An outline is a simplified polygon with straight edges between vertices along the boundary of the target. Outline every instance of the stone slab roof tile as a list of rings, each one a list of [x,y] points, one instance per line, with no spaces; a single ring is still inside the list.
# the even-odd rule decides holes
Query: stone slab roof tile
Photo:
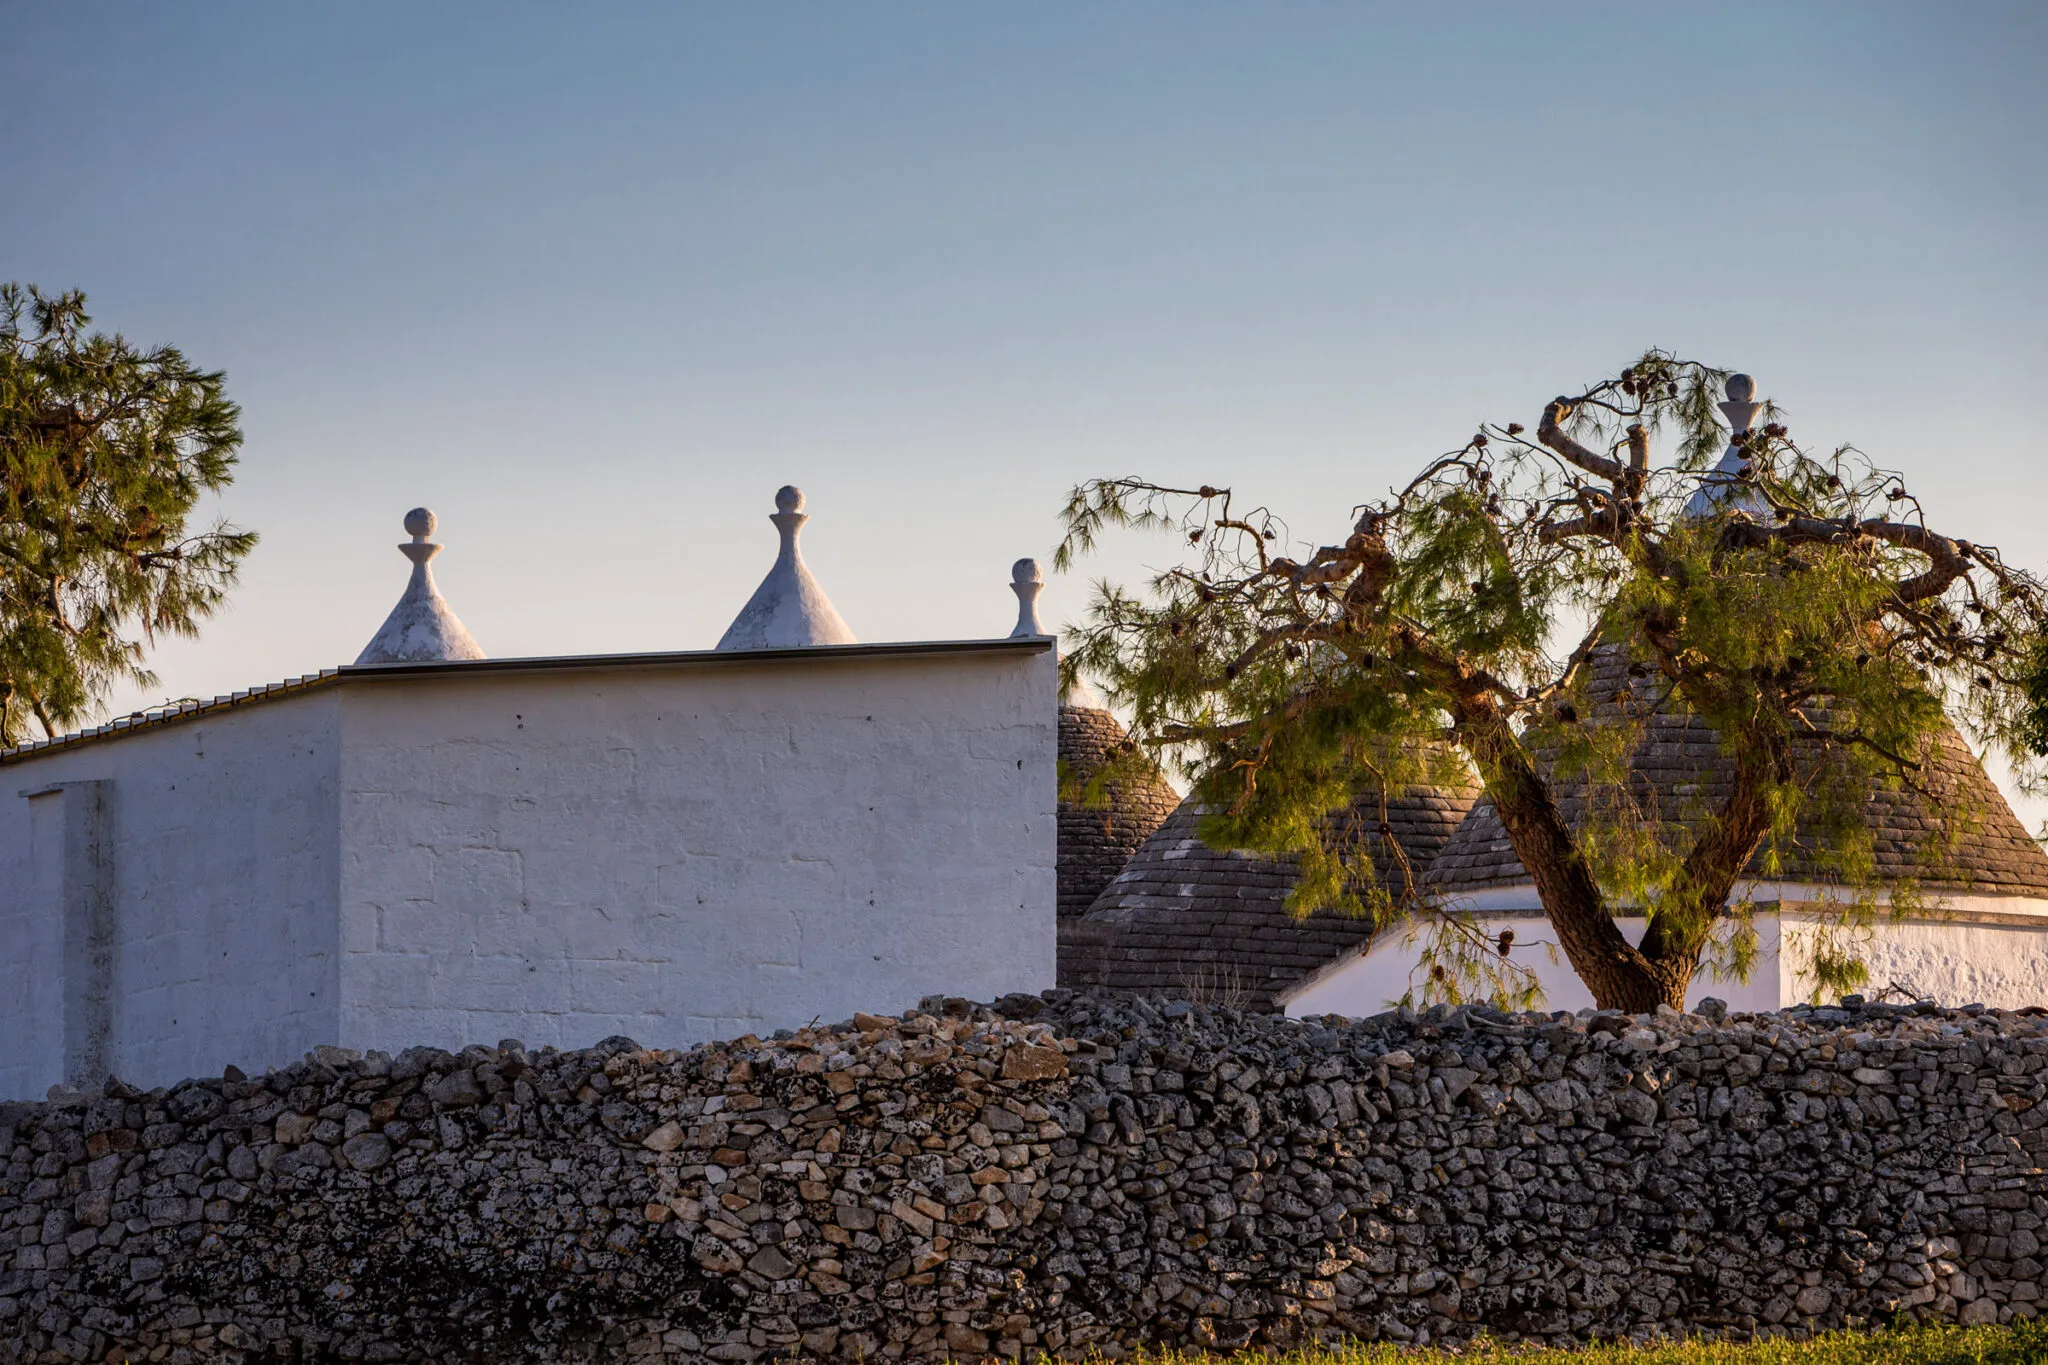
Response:
[[[2048,856],[2036,845],[1958,733],[1944,732],[1926,786],[1941,797],[1906,789],[1873,791],[1869,803],[1877,876],[1882,883],[1916,879],[1929,887],[1997,894],[2048,895]],[[1700,719],[1672,710],[1652,710],[1644,721],[1646,732],[1636,754],[1633,787],[1637,798],[1676,821],[1719,802],[1726,788],[1726,762],[1714,732]],[[1528,878],[1490,801],[1480,799],[1428,871],[1432,887],[1453,894],[1527,883]],[[1651,705],[1648,683],[1630,678],[1624,653],[1611,647],[1596,658],[1592,686],[1598,701],[1589,711],[1588,722]],[[1926,860],[1927,836],[1942,824],[1928,802],[1946,798],[1972,813],[1977,825],[1945,868],[1935,871]],[[1790,881],[1830,879],[1823,862],[1808,851],[1825,845],[1824,831],[1804,829],[1779,878]],[[1566,821],[1577,822],[1586,816],[1583,794],[1566,787],[1557,794]],[[1760,861],[1751,865],[1751,875],[1764,875]]]
[[[1123,869],[1132,855],[1175,809],[1180,797],[1156,774],[1150,781],[1113,784],[1106,793],[1106,804],[1098,806],[1062,800],[1057,809],[1056,881],[1058,913],[1061,919],[1083,915],[1104,887]],[[1062,705],[1059,712],[1058,753],[1063,781],[1086,782],[1130,743],[1127,733],[1111,712],[1096,708]]]
[[[1311,974],[1369,945],[1374,930],[1369,921],[1325,914],[1297,920],[1284,905],[1298,875],[1292,861],[1247,852],[1209,849],[1195,834],[1200,811],[1190,802],[1181,804],[1103,890],[1085,917],[1060,922],[1059,984],[1124,993],[1161,992],[1263,1010],[1277,1010],[1287,989]],[[1398,799],[1390,805],[1387,822],[1410,861],[1425,869],[1472,804],[1477,789],[1428,789]]]

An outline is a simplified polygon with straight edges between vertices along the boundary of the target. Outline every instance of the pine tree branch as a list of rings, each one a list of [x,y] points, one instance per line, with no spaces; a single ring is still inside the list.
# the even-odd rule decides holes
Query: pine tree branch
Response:
[[[1538,430],[1538,438],[1543,445],[1577,467],[1618,487],[1624,483],[1628,471],[1621,463],[1592,451],[1570,436],[1559,424],[1570,417],[1575,401],[1560,396],[1545,406]]]

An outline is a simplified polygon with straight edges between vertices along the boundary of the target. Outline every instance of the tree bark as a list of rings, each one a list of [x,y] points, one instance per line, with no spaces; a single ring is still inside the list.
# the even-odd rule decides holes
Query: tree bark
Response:
[[[1689,903],[1652,921],[1640,947],[1650,961],[1675,967],[1683,962],[1688,983],[1715,922],[1768,831],[1771,820],[1764,794],[1773,779],[1783,780],[1785,761],[1774,742],[1758,737],[1735,760],[1730,792],[1715,818],[1704,827],[1680,869],[1677,891]]]
[[[1662,1002],[1681,1009],[1697,956],[1682,965],[1671,959],[1653,959],[1629,943],[1619,929],[1546,781],[1537,773],[1505,718],[1485,703],[1469,703],[1458,718],[1468,750],[1487,776],[1486,789],[1511,843],[1530,877],[1573,970],[1592,992],[1598,1008],[1650,1013]]]

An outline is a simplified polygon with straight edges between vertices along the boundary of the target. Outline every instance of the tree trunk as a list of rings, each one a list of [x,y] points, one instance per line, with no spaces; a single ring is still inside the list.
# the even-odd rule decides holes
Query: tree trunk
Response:
[[[1486,788],[1511,843],[1532,880],[1571,967],[1590,990],[1599,1008],[1649,1013],[1661,1002],[1682,1009],[1699,954],[1681,962],[1675,955],[1653,959],[1627,942],[1615,923],[1596,882],[1560,812],[1546,781],[1535,771],[1504,717],[1475,709],[1460,718],[1462,735],[1486,779]]]
[[[1773,779],[1784,780],[1788,761],[1776,745],[1761,737],[1743,749],[1735,764],[1728,799],[1702,831],[1681,868],[1670,908],[1650,921],[1640,947],[1629,945],[1619,930],[1548,787],[1503,722],[1497,727],[1479,724],[1467,730],[1475,757],[1489,776],[1488,791],[1516,853],[1530,875],[1567,958],[1600,1007],[1644,1014],[1665,1003],[1682,1010],[1706,943],[1731,891],[1770,828],[1766,792]]]
[[[1766,793],[1772,781],[1788,777],[1786,760],[1771,741],[1755,738],[1740,750],[1733,769],[1730,793],[1715,817],[1703,827],[1681,867],[1671,910],[1651,921],[1640,948],[1650,961],[1675,969],[1682,963],[1687,981],[1693,975],[1714,925],[1726,906],[1736,882],[1754,856],[1771,825]]]

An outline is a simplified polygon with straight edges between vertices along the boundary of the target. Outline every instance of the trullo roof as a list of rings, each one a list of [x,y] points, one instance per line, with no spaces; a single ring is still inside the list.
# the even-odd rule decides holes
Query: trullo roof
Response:
[[[1959,734],[1945,726],[1915,786],[1871,791],[1865,813],[1874,841],[1875,875],[1880,882],[1916,881],[1931,887],[2034,896],[2048,894],[2048,857],[2032,840]],[[1632,674],[1625,646],[1609,643],[1592,658],[1591,702],[1583,723],[1640,722],[1643,731],[1631,761],[1630,797],[1650,818],[1681,827],[1722,806],[1728,790],[1728,763],[1711,728],[1670,700],[1661,703],[1650,680]],[[1429,874],[1433,890],[1450,895],[1530,883],[1491,801],[1480,800],[1439,857]],[[1749,459],[1741,443],[1762,406],[1750,375],[1730,375],[1721,409],[1731,429],[1730,446],[1685,507],[1687,517],[1703,517],[1726,511],[1766,518],[1770,510],[1742,479]],[[1800,827],[1775,879],[1794,883],[1830,881],[1829,833],[1809,825]],[[1566,821],[1577,826],[1587,817],[1584,789],[1561,783],[1555,793]],[[1958,846],[1930,858],[1936,834],[1954,820],[1967,829]],[[1764,852],[1748,871],[1760,878]]]
[[[1057,905],[1060,918],[1083,915],[1101,891],[1178,805],[1178,796],[1157,773],[1146,779],[1109,784],[1099,805],[1076,799],[1060,799],[1057,812]],[[1059,708],[1058,751],[1063,789],[1084,784],[1131,743],[1124,728],[1108,710],[1089,706],[1064,704]]]
[[[1880,882],[1916,881],[1928,886],[1990,894],[2048,895],[2048,861],[1958,733],[1944,726],[1930,763],[1913,788],[1875,789],[1869,794],[1866,816],[1874,837],[1875,875]],[[1631,760],[1631,792],[1639,806],[1674,824],[1690,823],[1725,800],[1729,770],[1716,735],[1704,721],[1670,704],[1658,707],[1653,679],[1631,676],[1625,648],[1609,644],[1592,657],[1591,703],[1581,724],[1627,719],[1642,723],[1642,734]],[[1433,864],[1428,879],[1433,890],[1452,895],[1530,882],[1490,801],[1480,799]],[[1831,879],[1825,830],[1803,826],[1774,881],[1825,882]],[[1960,818],[1970,826],[1958,845],[1937,862],[1929,861],[1929,842],[1946,820]],[[1575,827],[1586,818],[1584,789],[1561,783],[1555,793],[1564,819]],[[1751,863],[1750,875],[1761,876],[1761,863]]]
[[[1290,989],[1319,971],[1370,946],[1372,922],[1331,913],[1295,918],[1284,905],[1298,875],[1292,858],[1211,848],[1196,835],[1201,809],[1190,798],[1152,834],[1081,919],[1060,922],[1058,974],[1061,987],[1184,996],[1261,1011],[1280,1010]],[[1477,786],[1414,788],[1390,798],[1385,816],[1393,838],[1418,872],[1424,872],[1474,802]],[[1354,821],[1368,840],[1379,843],[1377,798],[1335,819]],[[1388,864],[1382,849],[1372,849],[1376,866]]]

